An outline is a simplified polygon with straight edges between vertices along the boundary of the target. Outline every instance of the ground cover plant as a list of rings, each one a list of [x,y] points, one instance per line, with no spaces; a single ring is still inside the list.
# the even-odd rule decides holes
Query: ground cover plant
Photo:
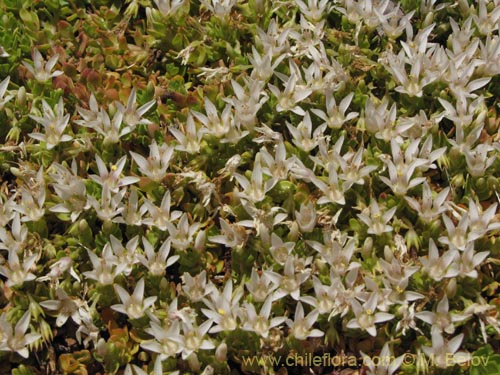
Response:
[[[40,1],[0,0],[0,373],[5,374],[346,374],[500,374],[500,305],[499,176],[500,2],[483,0],[442,3],[434,1],[220,0],[56,0]]]

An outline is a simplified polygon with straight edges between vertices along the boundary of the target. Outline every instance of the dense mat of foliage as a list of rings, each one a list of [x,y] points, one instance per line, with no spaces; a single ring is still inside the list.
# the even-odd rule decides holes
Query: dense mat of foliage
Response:
[[[219,0],[56,0],[40,1],[0,0],[0,343],[0,373],[27,374],[265,374],[338,373],[383,374],[500,374],[500,337],[499,310],[500,252],[498,207],[500,180],[498,96],[500,84],[500,0],[459,1],[436,5],[435,1]]]

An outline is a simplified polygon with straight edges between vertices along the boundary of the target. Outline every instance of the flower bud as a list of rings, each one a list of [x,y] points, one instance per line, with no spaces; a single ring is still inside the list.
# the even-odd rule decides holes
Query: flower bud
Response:
[[[24,86],[22,86],[18,89],[17,94],[17,104],[22,107],[23,106],[25,105],[26,99],[26,90]]]
[[[460,173],[452,177],[451,181],[451,185],[455,188],[461,188],[464,186],[465,182],[465,180],[463,174]]]
[[[362,249],[362,255],[365,257],[369,257],[372,251],[373,247],[373,238],[371,237],[367,237],[364,242]]]
[[[31,298],[30,297],[29,311],[30,309],[31,316],[34,321],[39,321],[37,320],[41,317],[39,316],[44,316],[44,312],[42,308],[36,301]]]
[[[199,231],[195,239],[194,248],[196,251],[201,252],[205,249],[206,237],[206,231],[202,230],[204,231]]]
[[[421,245],[421,239],[420,237],[413,228],[410,228],[406,234],[405,233],[406,246],[409,248],[413,247],[417,249],[417,250],[420,249]]]
[[[187,361],[191,370],[196,373],[199,373],[200,369],[200,363],[199,361],[196,353],[192,353],[192,354],[188,356]]]
[[[227,360],[227,344],[224,342],[222,342],[216,349],[215,353],[215,357],[218,361],[222,362],[226,362]]]
[[[428,13],[427,14],[423,22],[421,27],[424,28],[428,27],[433,22],[434,18],[434,14],[432,11]]]
[[[455,295],[457,291],[457,283],[456,278],[450,278],[448,284],[446,288],[446,294],[449,299],[453,298]]]
[[[289,237],[290,241],[297,241],[299,237],[300,233],[298,222],[294,221],[291,224],[290,228]]]

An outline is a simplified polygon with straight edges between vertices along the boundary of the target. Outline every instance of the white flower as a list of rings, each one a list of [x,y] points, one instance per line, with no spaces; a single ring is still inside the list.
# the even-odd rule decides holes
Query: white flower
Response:
[[[313,276],[314,297],[310,295],[302,297],[301,301],[309,304],[315,308],[320,314],[328,314],[332,313],[336,303],[338,291],[337,283],[334,282],[330,285],[326,285],[322,284],[320,280],[315,276]],[[335,280],[332,267],[331,272],[332,280]]]
[[[232,112],[230,103],[226,105],[220,118],[217,109],[207,96],[204,99],[204,104],[206,115],[197,111],[193,110],[191,111],[194,116],[203,124],[205,128],[204,132],[215,137],[219,138],[223,136],[230,130],[232,118]]]
[[[49,175],[54,182],[51,184],[58,197],[63,201],[49,208],[50,212],[65,213],[70,214],[71,220],[74,223],[81,213],[83,211],[89,208],[89,205],[87,204],[86,187],[83,179],[78,176],[76,160],[73,159],[70,170],[63,165],[53,162],[49,170]]]
[[[234,173],[234,176],[242,188],[242,191],[235,194],[239,197],[254,203],[262,201],[265,197],[266,193],[273,188],[277,181],[276,179],[272,178],[265,180],[263,177],[263,171],[261,165],[261,158],[258,156],[256,156],[254,164],[250,181],[245,176],[238,173]]]
[[[28,228],[26,224],[22,224],[19,213],[15,212],[13,215],[10,230],[0,227],[0,249],[7,250],[11,250],[20,253],[25,248],[27,244],[28,234]],[[7,227],[8,222],[4,225]]]
[[[417,326],[415,319],[415,304],[408,305],[408,303],[403,303],[398,309],[398,321],[396,325],[396,332],[400,332],[404,335],[406,335],[407,330],[411,328],[411,329],[423,334],[423,333]]]
[[[285,264],[286,260],[291,254],[295,246],[295,242],[289,241],[291,242],[283,242],[282,238],[277,235],[273,232],[271,236],[271,246],[269,250],[275,262],[282,266]]]
[[[185,1],[186,0],[153,0],[156,5],[163,16],[169,16],[175,14],[178,10],[180,8],[184,5]]]
[[[432,325],[432,331],[445,332],[449,334],[453,334],[455,330],[454,323],[462,321],[468,317],[467,315],[461,315],[449,312],[449,303],[446,294],[437,305],[436,312],[425,311],[417,312],[414,316],[420,319],[427,323]]]
[[[159,359],[164,360],[170,357],[174,357],[183,350],[183,344],[182,346],[183,339],[180,333],[180,322],[177,320],[170,321],[164,328],[156,317],[150,323],[150,327],[144,330],[155,338],[151,340],[143,341],[140,345],[142,348],[159,354]]]
[[[88,105],[89,109],[83,108],[77,105],[76,108],[78,113],[82,119],[80,120],[76,120],[75,123],[82,126],[92,128],[96,127],[100,127],[101,120],[100,117],[100,110],[96,99],[93,93],[90,96]]]
[[[0,229],[2,229],[6,227],[10,221],[14,219],[15,214],[15,210],[14,209],[16,206],[15,200],[15,196],[10,196],[12,197],[6,198],[2,195],[4,194],[0,194]]]
[[[262,147],[259,153],[265,166],[262,171],[277,180],[287,179],[288,173],[295,163],[296,157],[292,156],[289,158],[286,157],[286,150],[285,145],[280,136],[280,138],[276,144],[274,152],[274,156],[269,153],[265,147]]]
[[[469,210],[468,210],[470,222],[469,227],[471,232],[480,236],[484,235],[488,232],[494,230],[500,229],[500,224],[498,221],[494,221],[497,207],[497,203],[492,204],[483,212],[482,206],[474,202],[472,198],[469,198]]]
[[[54,111],[46,101],[42,98],[43,117],[28,115],[34,120],[43,126],[45,130],[45,134],[36,132],[34,133],[30,133],[29,136],[35,139],[46,143],[46,148],[49,150],[53,148],[61,142],[66,142],[73,139],[69,134],[63,134],[68,124],[70,118],[69,114],[64,115],[64,102],[62,97],[61,97]]]
[[[12,326],[7,321],[5,313],[2,314],[0,318],[0,330],[1,334],[0,345],[0,351],[7,351],[16,352],[24,358],[29,358],[29,351],[27,347],[39,339],[42,335],[35,333],[26,333],[30,323],[31,317],[29,310],[27,310],[15,326],[13,330]]]
[[[4,97],[5,94],[10,81],[10,76],[8,76],[1,82],[0,83],[0,110],[2,110],[5,105],[15,96],[13,95],[8,95]]]
[[[368,368],[367,375],[390,375],[394,374],[397,369],[402,365],[405,355],[402,355],[396,358],[392,354],[388,343],[385,343],[380,353],[377,357],[378,361],[375,361],[374,358],[367,355],[361,351],[361,354],[363,358],[363,363],[367,365]]]
[[[94,209],[99,219],[103,221],[114,220],[115,216],[119,215],[125,208],[122,202],[122,200],[126,193],[126,189],[123,189],[114,194],[110,191],[108,185],[104,185],[102,189],[101,196],[99,200],[92,196],[88,196],[88,202],[90,206]]]
[[[261,56],[258,52],[254,45],[252,48],[252,55],[248,56],[249,61],[252,65],[253,69],[251,73],[251,77],[257,80],[263,81],[267,81],[274,73],[275,69],[281,62],[286,56],[283,54],[278,56],[273,63],[273,50],[269,49]]]
[[[92,98],[95,102],[95,98],[91,97],[91,110],[89,111],[82,109],[78,109],[79,114],[83,117],[83,120],[77,120],[76,123],[82,126],[91,128],[104,137],[104,144],[115,144],[119,142],[122,137],[132,132],[134,128],[128,125],[123,126],[123,113],[120,111],[116,111],[111,120],[110,116],[103,108],[95,114],[92,107],[96,102],[92,103]]]
[[[372,293],[367,301],[362,306],[355,298],[351,302],[352,310],[355,315],[356,316],[347,323],[347,328],[359,328],[368,332],[371,336],[376,337],[377,332],[375,324],[385,322],[393,319],[395,315],[382,312],[375,312],[377,308],[377,293]]]
[[[109,172],[104,162],[99,155],[96,154],[96,162],[99,174],[99,175],[92,174],[88,176],[104,188],[105,186],[113,193],[118,193],[120,188],[138,182],[141,178],[132,176],[120,177],[127,161],[126,155],[122,156],[116,163],[111,165]]]
[[[489,36],[496,30],[498,30],[498,23],[500,19],[500,8],[496,3],[491,12],[488,12],[488,1],[478,1],[478,9],[476,14],[472,14],[472,18],[477,26],[477,30],[483,35],[487,35]]]
[[[458,275],[458,271],[455,262],[459,258],[458,250],[454,249],[449,249],[440,256],[436,245],[432,238],[429,241],[428,257],[420,257],[419,259],[422,264],[422,270],[428,274],[433,280],[438,281],[442,280],[444,278],[450,278]]]
[[[398,126],[394,127],[397,114],[397,110],[396,103],[393,103],[389,110],[387,108],[389,103],[389,99],[386,95],[380,103],[378,99],[370,97],[366,102],[364,120],[366,128],[369,133],[374,134],[377,139],[381,139],[389,143],[393,138],[399,142],[401,138],[398,134],[407,129]]]
[[[121,212],[121,216],[113,218],[112,222],[119,223],[124,223],[128,225],[135,226],[139,226],[143,224],[143,217],[147,210],[147,208],[144,204],[139,207],[138,197],[137,190],[133,185],[130,190],[126,204]]]
[[[302,233],[312,232],[316,224],[316,212],[314,203],[311,201],[306,204],[302,203],[299,211],[295,211],[296,221]]]
[[[424,182],[426,178],[422,177],[411,178],[417,168],[428,164],[428,161],[423,159],[417,158],[413,155],[413,151],[418,149],[419,140],[413,141],[408,147],[403,158],[399,145],[395,140],[391,140],[392,160],[388,159],[386,162],[389,173],[389,178],[382,176],[378,176],[385,184],[389,186],[396,195],[405,196],[408,190]]]
[[[279,279],[279,275],[274,272],[270,270],[266,270],[262,272],[258,271],[256,268],[252,268],[251,276],[250,277],[250,281],[245,283],[246,288],[250,292],[256,302],[261,302],[265,301],[268,296],[278,287]]]
[[[303,14],[312,22],[318,22],[324,15],[328,14],[332,5],[328,0],[322,0],[318,2],[318,0],[307,0],[307,4],[301,0],[295,0],[295,2],[298,6],[302,14]]]
[[[144,219],[143,220],[143,224],[156,226],[159,230],[166,231],[167,229],[167,224],[179,218],[183,214],[179,211],[170,212],[171,206],[171,195],[168,189],[164,194],[161,202],[160,207],[158,207],[145,197],[144,202],[142,207],[146,208],[150,216]]]
[[[356,241],[352,238],[348,238],[346,234],[344,234],[337,238],[333,233],[325,232],[323,236],[324,238],[323,243],[307,240],[306,243],[319,253],[321,260],[332,266],[332,272],[336,275],[343,275],[352,270],[361,267],[360,263],[351,260],[352,257],[356,248]]]
[[[292,70],[291,74],[288,78],[285,84],[285,88],[283,92],[280,91],[279,88],[271,84],[268,85],[269,88],[278,101],[275,109],[279,112],[287,111],[291,111],[299,115],[304,116],[306,112],[297,104],[304,100],[312,93],[312,89],[304,86],[298,86],[297,83],[299,79],[296,72]]]
[[[237,0],[200,0],[202,5],[203,5],[216,16],[220,18],[223,18],[229,15],[231,11],[233,6],[236,4]]]
[[[284,317],[276,317],[269,319],[271,312],[273,299],[271,295],[264,302],[258,315],[257,313],[254,304],[246,302],[244,304],[244,309],[243,319],[244,323],[242,329],[247,331],[254,332],[258,335],[264,338],[268,338],[270,329],[274,328],[283,323],[287,319]]]
[[[323,194],[317,201],[318,204],[332,203],[341,205],[345,205],[345,198],[344,193],[352,187],[353,183],[339,179],[336,167],[333,163],[329,163],[328,168],[328,178],[326,182],[322,179],[318,178],[313,172],[311,175],[311,180],[314,185],[320,189]]]
[[[214,343],[209,339],[205,337],[207,333],[213,324],[212,320],[207,320],[198,326],[195,326],[189,321],[182,322],[183,337],[182,346],[182,357],[185,361],[191,354],[196,353],[200,350],[207,350],[214,349],[215,347]]]
[[[348,314],[351,309],[352,301],[356,298],[360,298],[363,293],[364,285],[355,285],[359,274],[359,268],[355,268],[348,272],[345,278],[345,282],[331,270],[330,275],[331,284],[335,289],[335,294],[331,296],[334,302],[334,307],[328,318],[329,321],[334,317],[340,314],[341,318]]]
[[[325,34],[325,30],[326,20],[322,20],[318,22],[310,22],[301,13],[299,24],[301,29],[293,29],[290,33],[290,38],[294,40],[295,44],[289,49],[295,57],[300,57],[304,56],[311,57],[311,50],[321,44]],[[320,79],[314,80],[317,82],[312,82],[311,89],[323,90],[326,86],[322,84],[322,78],[318,77]],[[322,75],[321,69],[317,69],[316,72]]]
[[[148,373],[146,372],[136,365],[128,363],[124,371],[124,375],[163,375],[162,362],[162,358],[161,356],[157,356],[155,361],[154,364],[153,371],[152,373]],[[170,375],[179,375],[179,371],[174,371],[176,372],[171,372]]]
[[[128,277],[132,271],[134,265],[139,262],[137,254],[137,248],[138,244],[139,236],[135,236],[127,242],[126,247],[123,246],[121,241],[113,235],[111,233],[110,237],[110,241],[104,246],[111,246],[113,253],[117,258],[117,262],[126,266],[123,272]]]
[[[115,102],[119,112],[123,113],[123,121],[125,124],[133,129],[140,124],[151,124],[151,121],[142,118],[143,115],[155,104],[155,100],[152,100],[137,108],[136,99],[136,88],[134,87],[131,91],[125,108],[120,102]]]
[[[36,254],[29,256],[25,258],[22,264],[16,251],[12,249],[9,249],[8,256],[8,261],[6,265],[0,265],[0,274],[7,278],[6,285],[9,287],[21,285],[26,281],[30,281],[36,279],[36,276],[30,272],[36,264],[37,259],[38,255]]]
[[[368,227],[368,233],[371,234],[380,235],[384,233],[390,232],[393,230],[392,226],[387,224],[393,217],[398,207],[394,207],[382,213],[376,200],[372,200],[370,206],[363,210],[362,213],[357,215],[360,220],[365,223]]]
[[[35,202],[35,198],[32,194],[37,192],[24,189],[22,191],[22,199],[19,205],[18,204],[14,209],[24,215],[21,219],[22,222],[27,222],[29,221],[34,222],[38,221],[44,217],[45,213],[44,205],[45,199],[45,190],[43,187],[38,194]]]
[[[225,285],[222,294],[216,288],[209,296],[210,299],[204,298],[203,301],[208,308],[209,309],[203,308],[201,310],[204,315],[216,323],[209,331],[211,333],[215,333],[223,331],[233,331],[238,327],[237,318],[240,310],[239,301],[243,295],[243,290],[239,287],[233,295],[233,284],[231,279]]]
[[[324,132],[326,128],[326,124],[321,125],[314,130],[314,133],[312,130],[312,123],[311,118],[309,112],[305,112],[303,120],[295,127],[291,124],[287,122],[286,124],[288,129],[293,137],[292,141],[296,146],[306,152],[309,152],[318,146],[319,139],[324,137]]]
[[[171,242],[170,238],[164,241],[157,253],[150,242],[145,238],[147,237],[142,237],[142,239],[145,255],[137,255],[137,257],[143,266],[144,265],[152,275],[157,276],[164,276],[167,268],[173,264],[179,259],[178,255],[169,256],[171,248]]]
[[[102,285],[113,285],[115,277],[122,273],[128,265],[124,264],[117,263],[117,257],[114,255],[110,246],[105,246],[102,251],[102,255],[100,257],[90,250],[86,249],[93,267],[92,271],[87,271],[83,273],[85,277],[95,280]]]
[[[57,70],[51,73],[51,71],[57,62],[60,55],[57,54],[53,56],[44,64],[44,60],[42,54],[35,48],[32,52],[32,58],[34,65],[28,63],[23,61],[23,64],[34,77],[37,81],[41,82],[45,82],[51,78],[56,77],[63,74],[64,72]]]
[[[187,117],[185,129],[182,130],[171,127],[169,129],[172,134],[176,138],[179,143],[175,148],[177,150],[186,152],[190,154],[194,154],[199,153],[201,148],[200,143],[206,130],[202,129],[198,130],[194,121],[191,111]]]
[[[367,166],[363,166],[363,155],[364,149],[360,147],[356,153],[348,152],[341,157],[337,157],[337,155],[332,155],[340,165],[342,172],[338,177],[349,183],[364,185],[364,179],[377,169],[377,166],[373,165]]]
[[[480,177],[485,175],[487,170],[494,162],[496,158],[496,154],[491,154],[491,156],[488,156],[488,152],[495,150],[490,145],[484,144],[479,144],[473,149],[469,150],[465,150],[465,154],[467,166],[468,171],[471,176]]]
[[[479,267],[488,256],[490,252],[488,251],[484,251],[476,253],[474,250],[474,243],[469,243],[465,250],[462,253],[460,259],[458,263],[458,272],[461,277],[465,277],[478,278],[478,272],[475,267]]]
[[[257,28],[258,40],[262,46],[265,54],[270,51],[273,57],[279,56],[286,55],[286,51],[289,49],[289,45],[288,36],[291,30],[290,28],[285,28],[282,30],[280,30],[280,26],[274,17],[269,23],[267,33],[258,27]]]
[[[185,212],[181,217],[179,221],[177,226],[175,226],[170,222],[166,222],[167,229],[169,233],[172,244],[176,249],[181,250],[185,250],[190,247],[193,241],[193,237],[200,227],[200,223],[196,222],[192,224],[189,224],[188,217]]]
[[[130,153],[132,157],[137,164],[141,173],[154,181],[161,181],[165,176],[171,160],[174,154],[174,147],[164,144],[159,147],[155,140],[154,139],[150,146],[149,156],[147,159],[139,154],[131,151]]]
[[[193,302],[198,302],[202,300],[206,295],[211,293],[214,291],[215,287],[211,281],[207,282],[206,272],[205,270],[193,277],[189,273],[185,272],[181,278],[183,282],[182,289],[189,299]]]
[[[329,90],[326,95],[326,113],[318,109],[312,109],[312,112],[322,119],[329,128],[336,129],[340,129],[344,123],[358,117],[359,113],[357,112],[352,112],[345,114],[354,96],[352,92],[342,99],[338,107],[335,100],[335,99]]]
[[[36,281],[41,281],[50,280],[58,285],[59,278],[61,278],[65,272],[69,270],[70,274],[76,281],[81,282],[80,278],[73,268],[73,262],[71,258],[66,256],[59,259],[54,263],[50,265],[50,269],[49,273],[44,276],[38,277]]]
[[[446,340],[444,339],[440,330],[432,330],[432,347],[423,346],[422,349],[426,355],[433,359],[434,364],[441,368],[447,368],[450,364],[450,356],[457,355],[458,358],[465,358],[465,352],[457,352],[460,346],[464,336],[463,334],[456,336],[450,340]]]
[[[127,315],[131,319],[138,319],[144,316],[146,310],[153,305],[157,298],[156,296],[144,298],[144,278],[141,278],[137,283],[137,284],[132,295],[129,295],[125,289],[119,285],[114,285],[115,291],[119,296],[123,304],[116,304],[111,306],[111,308],[119,312]]]
[[[264,103],[269,99],[264,89],[265,82],[251,78],[244,81],[245,87],[241,86],[236,80],[231,80],[233,90],[236,96],[224,100],[232,105],[235,111],[234,120],[238,126],[242,126],[249,131],[252,131],[256,123],[257,117],[256,118],[258,112]]]
[[[311,311],[306,317],[301,302],[297,302],[296,308],[293,320],[291,319],[286,319],[286,324],[290,327],[291,333],[296,339],[300,340],[304,340],[310,337],[320,337],[324,336],[324,332],[318,329],[314,329],[312,328],[318,318],[319,312],[316,310]]]
[[[468,229],[470,222],[468,213],[464,213],[461,218],[457,226],[455,226],[452,220],[449,216],[443,214],[442,219],[445,225],[446,229],[446,235],[438,238],[439,242],[448,245],[453,248],[464,251],[468,244],[480,237],[478,233],[474,233],[468,232]]]
[[[414,14],[415,14],[415,10],[413,10],[407,14],[403,15],[399,8],[399,4],[390,13],[383,16],[379,14],[380,24],[383,34],[387,35],[391,40],[396,40],[402,34],[404,30],[410,26],[410,21]]]
[[[68,296],[68,295],[63,289],[59,288],[56,291],[57,300],[48,300],[40,302],[39,305],[49,310],[54,311],[57,315],[56,324],[57,328],[63,326],[70,317],[77,325],[81,324],[80,310],[80,306],[84,304],[84,301],[78,298]]]
[[[422,188],[422,199],[421,203],[412,197],[404,197],[412,209],[413,208],[419,214],[419,218],[424,222],[429,223],[438,217],[446,211],[446,207],[444,203],[448,196],[450,191],[450,187],[446,187],[439,192],[433,200],[432,191],[427,181],[424,181]]]
[[[220,226],[221,230],[221,234],[209,237],[209,241],[217,243],[222,244],[230,248],[236,248],[244,244],[246,239],[246,233],[244,227],[236,224],[230,224],[225,220],[219,217]]]
[[[278,299],[282,298],[287,295],[291,295],[293,299],[298,300],[300,299],[300,286],[310,277],[311,270],[309,269],[302,271],[297,270],[295,264],[295,259],[292,257],[288,257],[286,261],[284,266],[283,275],[278,275],[279,281],[279,289],[274,292],[274,299]]]

